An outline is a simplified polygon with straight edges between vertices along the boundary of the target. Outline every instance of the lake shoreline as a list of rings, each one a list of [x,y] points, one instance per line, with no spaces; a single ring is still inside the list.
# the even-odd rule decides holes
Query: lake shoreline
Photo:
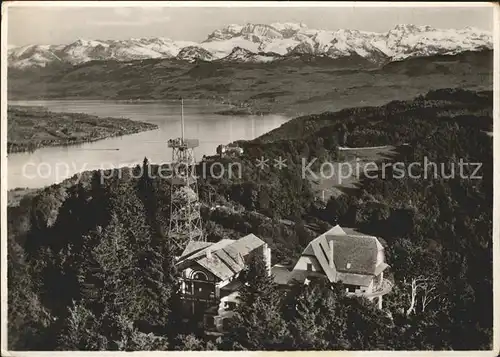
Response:
[[[249,116],[278,115],[288,115],[287,113],[277,110],[274,111],[270,109],[259,109],[259,106],[250,106],[245,102],[229,103],[227,98],[222,98],[219,100],[213,100],[205,98],[184,98],[184,103],[187,104],[191,102],[203,105],[217,105],[228,107],[225,109],[212,111],[213,114],[229,116],[238,116],[242,117]],[[128,99],[104,98],[96,96],[80,97],[82,96],[72,97],[44,97],[36,96],[34,97],[14,97],[8,98],[8,102],[50,101],[93,101],[104,100],[118,104],[158,104],[163,103],[172,104],[179,103],[181,99],[174,99],[170,98],[162,99]]]
[[[180,104],[180,99],[172,98],[159,99],[151,98],[140,99],[124,98],[104,98],[101,96],[66,96],[62,97],[26,96],[21,97],[13,96],[7,99],[8,103],[14,102],[51,101],[71,101],[75,102],[82,101],[99,101],[103,100],[118,104],[158,104],[162,103],[171,104]],[[221,98],[217,100],[206,98],[183,98],[184,104],[195,103],[203,105],[213,105],[227,108],[223,110],[216,110],[211,113],[216,114],[225,115],[224,112],[233,110],[234,109],[239,109],[242,102],[232,103],[225,98]],[[281,113],[267,112],[262,114],[283,114]],[[259,115],[254,113],[249,113],[246,115]],[[244,107],[251,109],[250,107]]]
[[[125,119],[133,124],[139,122],[153,124],[157,130],[143,130],[139,132],[115,137],[111,135],[101,140],[100,130],[96,130],[96,140],[88,140],[78,145],[47,145],[32,152],[25,150],[16,152],[12,149],[8,156],[8,189],[23,188],[41,188],[54,184],[83,171],[114,167],[130,167],[142,162],[145,156],[153,164],[165,163],[171,159],[171,151],[167,146],[167,140],[180,136],[180,103],[160,101],[148,102],[139,102],[130,105],[126,102],[82,100],[74,101],[65,99],[60,101],[28,101],[10,102],[9,105],[19,105],[23,107],[46,107],[52,113],[82,113],[101,118],[134,118]],[[292,118],[280,115],[245,116],[213,114],[222,109],[228,109],[228,105],[217,105],[213,103],[197,101],[186,101],[184,107],[184,112],[187,137],[200,139],[195,155],[197,159],[215,154],[218,145],[224,145],[241,140],[252,140],[271,131]]]
[[[8,119],[11,125],[7,145],[7,154],[28,152],[32,153],[41,148],[48,147],[61,147],[77,145],[122,136],[134,134],[145,131],[158,129],[157,125],[127,118],[101,117],[82,113],[66,112],[54,112],[43,106],[8,105]],[[38,124],[45,119],[44,124]],[[38,135],[38,140],[32,138]],[[40,132],[44,133],[42,137]]]
[[[49,143],[41,145],[33,149],[25,149],[15,148],[8,150],[8,154],[27,153],[33,153],[40,149],[50,147],[60,147],[75,146],[87,143],[91,143],[111,138],[125,136],[147,131],[157,130],[159,128],[150,128],[152,129],[147,129],[135,131],[124,133],[118,133],[114,135],[110,135],[96,138],[92,138],[87,140],[76,141],[72,141],[67,143]]]

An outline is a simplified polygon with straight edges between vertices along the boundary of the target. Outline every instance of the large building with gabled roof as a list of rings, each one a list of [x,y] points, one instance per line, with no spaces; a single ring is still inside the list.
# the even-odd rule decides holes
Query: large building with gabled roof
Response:
[[[240,284],[238,277],[240,273],[254,254],[261,254],[266,264],[270,275],[271,269],[271,253],[266,243],[254,235],[250,234],[237,240],[223,239],[215,243],[198,241],[190,241],[176,262],[177,267],[181,272],[182,279],[181,286],[181,295],[186,315],[197,316],[207,331],[223,331],[228,318],[232,315],[237,302],[238,291]]]
[[[392,290],[392,284],[383,276],[389,266],[385,261],[384,249],[377,237],[362,234],[337,225],[317,237],[309,243],[294,266],[290,268],[279,265],[271,266],[271,250],[265,242],[251,233],[237,240],[225,239],[216,242],[190,241],[175,264],[181,272],[181,296],[186,315],[195,316],[207,332],[221,333],[227,330],[226,324],[238,302],[238,291],[241,286],[239,275],[244,269],[254,254],[261,255],[268,269],[268,273],[273,275],[275,282],[285,288],[296,282],[305,283],[315,278],[326,279],[332,283],[343,283],[348,295],[364,297],[376,301],[381,309],[383,296]]]
[[[344,229],[337,225],[313,240],[309,243],[292,269],[279,265],[273,266],[272,273],[277,284],[286,286],[295,281],[304,283],[313,278],[324,278],[333,283],[343,283],[346,289],[347,294],[366,297],[370,300],[376,299],[381,309],[383,296],[392,290],[392,283],[384,277],[384,273],[389,266],[385,261],[384,249],[377,237],[361,234],[352,230]]]

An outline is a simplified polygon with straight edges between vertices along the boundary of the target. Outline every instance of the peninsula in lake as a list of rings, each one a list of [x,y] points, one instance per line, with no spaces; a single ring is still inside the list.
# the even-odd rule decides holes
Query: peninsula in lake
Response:
[[[41,147],[78,144],[100,140],[110,137],[119,136],[157,129],[158,125],[122,118],[101,117],[80,113],[57,113],[49,111],[42,107],[30,107],[8,106],[8,153],[28,151],[33,151]]]

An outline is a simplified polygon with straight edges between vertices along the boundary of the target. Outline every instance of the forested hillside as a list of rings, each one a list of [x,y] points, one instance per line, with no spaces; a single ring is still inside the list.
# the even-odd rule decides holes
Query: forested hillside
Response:
[[[238,306],[230,333],[217,340],[205,337],[197,325],[182,324],[178,315],[177,272],[173,264],[175,250],[167,236],[170,194],[168,181],[137,174],[142,166],[101,173],[86,173],[78,184],[74,178],[45,189],[34,197],[27,197],[8,211],[9,348],[21,350],[53,349],[66,350],[248,349],[253,350],[330,349],[439,349],[467,350],[490,349],[492,341],[492,228],[493,184],[492,111],[492,93],[444,89],[433,91],[409,101],[395,101],[379,107],[356,108],[297,118],[256,140],[240,143],[245,152],[240,158],[206,158],[208,164],[213,161],[241,163],[242,177],[208,177],[200,179],[200,197],[204,204],[202,212],[207,239],[213,241],[254,233],[271,245],[273,263],[292,263],[312,239],[335,223],[382,237],[395,286],[384,302],[384,309],[380,311],[363,299],[347,298],[340,288],[318,283],[295,287],[288,295],[281,294],[262,270],[262,262],[255,261],[241,277],[251,284],[242,291],[242,304]],[[348,191],[323,205],[315,198],[310,182],[302,177],[302,159],[340,160],[338,146],[393,145],[398,148],[396,161],[408,166],[426,159],[443,165],[434,176],[413,178],[424,172],[420,165],[408,169],[414,176],[396,177],[395,170],[387,167],[383,178],[362,178],[358,188]],[[256,159],[264,155],[272,160],[280,156],[288,160],[286,169],[256,167]],[[475,167],[468,165],[459,176],[459,162],[482,164],[473,177]],[[157,172],[158,168],[144,160],[141,172]],[[211,211],[209,204],[222,206]]]

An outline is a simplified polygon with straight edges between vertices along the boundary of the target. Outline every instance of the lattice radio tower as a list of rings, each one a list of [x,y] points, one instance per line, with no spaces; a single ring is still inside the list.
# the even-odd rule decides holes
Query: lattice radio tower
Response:
[[[181,98],[181,137],[168,140],[168,147],[172,149],[172,166],[171,195],[171,203],[169,233],[169,237],[173,240],[180,250],[183,250],[190,241],[206,241],[203,234],[198,193],[194,149],[199,146],[199,139],[186,139],[184,135],[184,120],[183,101]]]

